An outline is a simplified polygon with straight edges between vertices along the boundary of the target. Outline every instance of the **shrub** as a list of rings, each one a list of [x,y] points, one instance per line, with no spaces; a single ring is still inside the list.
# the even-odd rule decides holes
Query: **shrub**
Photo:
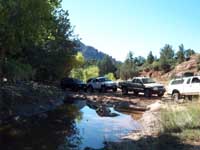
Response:
[[[113,73],[109,73],[104,76],[111,80],[116,80],[116,79]]]
[[[159,71],[159,67],[160,65],[158,61],[154,61],[152,65],[153,70],[155,71]]]
[[[185,108],[181,109],[172,109],[172,107],[166,110],[162,110],[161,113],[161,118],[164,131],[165,132],[173,132],[178,131],[180,132],[187,129],[194,129],[199,127],[200,126],[200,122],[199,118],[200,114],[200,107],[197,105],[200,105],[195,103],[193,104],[188,104]]]
[[[86,81],[90,78],[97,77],[99,76],[99,68],[96,66],[90,66],[86,68],[86,70],[85,68],[83,72],[84,76],[84,81]]]
[[[26,64],[24,64],[18,61],[12,59],[8,59],[3,66],[4,72],[5,72],[5,76],[10,80],[14,81],[19,80],[28,80],[32,78],[33,78],[34,74],[34,72],[31,66],[32,65]]]

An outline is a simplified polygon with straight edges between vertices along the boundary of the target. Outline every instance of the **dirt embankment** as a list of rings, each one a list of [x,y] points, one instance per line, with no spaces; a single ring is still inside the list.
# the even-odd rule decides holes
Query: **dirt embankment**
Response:
[[[174,69],[166,73],[165,73],[161,71],[155,71],[151,70],[147,72],[148,71],[145,71],[141,72],[141,76],[148,76],[153,78],[165,84],[172,78],[176,76],[180,76],[187,72],[192,72],[197,75],[199,75],[200,73],[200,71],[198,69],[198,57],[200,56],[196,55],[192,55],[194,56],[191,56],[189,60],[185,61],[180,64],[176,65]]]

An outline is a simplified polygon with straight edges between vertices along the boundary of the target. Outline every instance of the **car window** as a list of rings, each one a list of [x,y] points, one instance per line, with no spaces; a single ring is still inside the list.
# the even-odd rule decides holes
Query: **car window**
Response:
[[[143,78],[142,81],[145,85],[146,84],[155,83],[155,81],[150,78]]]
[[[106,78],[99,78],[99,82],[112,81]]]
[[[133,79],[132,82],[135,83],[136,83],[136,79]]]
[[[183,84],[184,83],[184,79],[181,79],[177,80],[172,81],[171,85],[172,83],[172,85]]]
[[[65,81],[63,82],[68,83],[73,83],[73,79],[69,78],[67,78],[63,80]]]
[[[74,82],[78,84],[82,84],[83,82],[81,80],[75,79]]]
[[[187,80],[187,84],[189,84],[191,80],[191,78],[190,78]]]
[[[93,79],[94,78],[91,78],[87,80],[87,83],[91,82]]]
[[[136,79],[136,83],[142,84],[142,81],[140,79]]]
[[[200,83],[200,79],[196,77],[193,78],[191,83]]]

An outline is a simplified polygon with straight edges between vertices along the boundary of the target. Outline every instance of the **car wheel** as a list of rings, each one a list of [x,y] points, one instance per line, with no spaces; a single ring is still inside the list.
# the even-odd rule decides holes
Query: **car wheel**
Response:
[[[114,93],[115,92],[117,91],[117,88],[114,88],[112,89]]]
[[[173,91],[172,98],[174,101],[178,101],[180,98],[180,93],[177,91],[175,91],[174,93]]]
[[[128,93],[128,89],[126,87],[122,87],[122,93],[123,95],[127,95]]]
[[[92,93],[94,90],[92,86],[89,86],[87,90],[88,92]]]
[[[145,97],[151,97],[152,94],[150,89],[145,89],[144,94]]]
[[[137,91],[133,91],[135,96],[138,96],[139,92]]]
[[[75,92],[78,92],[79,90],[79,88],[77,87],[75,87],[71,89]]]
[[[192,101],[193,98],[192,95],[189,95],[188,98],[188,100]]]
[[[67,89],[63,86],[61,86],[61,89],[64,91]]]
[[[157,97],[161,97],[165,94],[163,93],[158,93],[157,95],[159,96]]]
[[[106,87],[104,86],[101,87],[101,92],[106,92]]]

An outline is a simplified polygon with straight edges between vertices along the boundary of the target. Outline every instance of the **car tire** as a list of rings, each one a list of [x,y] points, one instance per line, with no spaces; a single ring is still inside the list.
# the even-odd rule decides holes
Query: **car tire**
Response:
[[[190,95],[186,97],[188,97],[188,100],[192,101],[193,97],[194,96]]]
[[[104,86],[101,87],[101,92],[106,92],[106,87]]]
[[[73,87],[72,90],[74,92],[78,92],[79,90],[79,88],[77,87]]]
[[[137,91],[133,91],[135,96],[138,96],[139,92]]]
[[[158,93],[157,96],[159,97],[161,97],[165,94],[163,93]]]
[[[117,88],[113,88],[113,90],[112,88],[113,92],[117,92]]]
[[[174,91],[172,94],[172,98],[174,101],[178,101],[180,98],[180,93],[178,91]]]
[[[122,87],[122,93],[123,95],[127,95],[128,93],[128,89],[126,87]]]
[[[91,93],[94,91],[93,87],[90,85],[87,89],[88,92]]]
[[[61,89],[64,91],[67,89],[63,86],[61,86]]]
[[[145,89],[144,94],[144,96],[148,98],[151,97],[152,94],[150,89]]]

